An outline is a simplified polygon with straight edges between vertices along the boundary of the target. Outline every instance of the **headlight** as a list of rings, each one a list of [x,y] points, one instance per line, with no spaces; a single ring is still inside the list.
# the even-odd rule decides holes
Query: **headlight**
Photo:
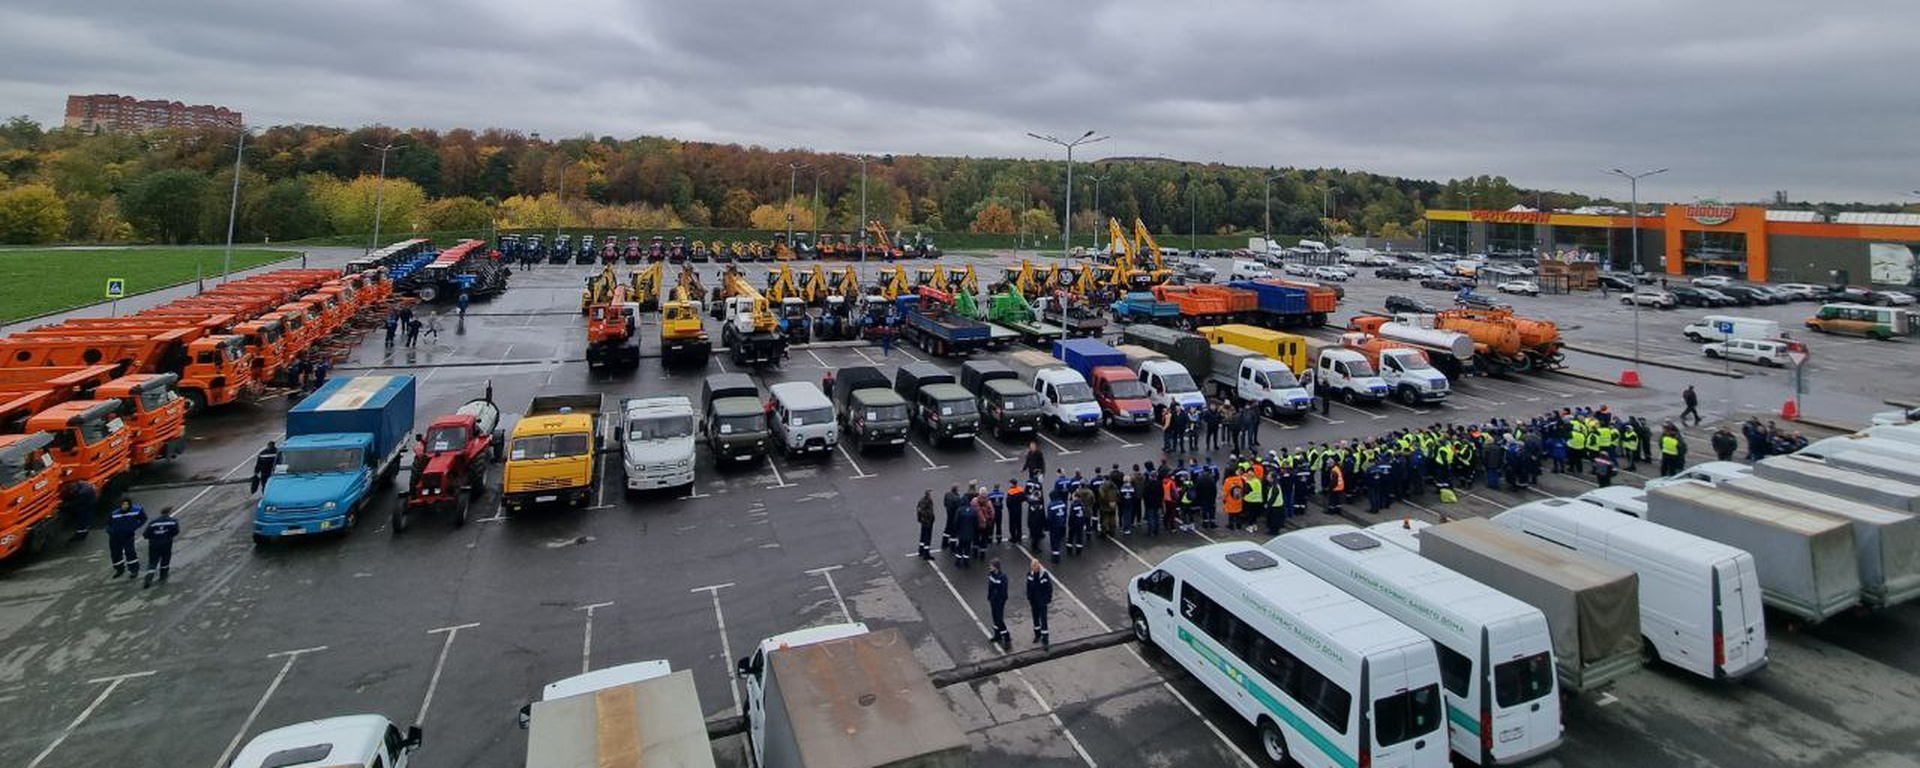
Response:
[[[321,507],[326,510],[331,510],[337,508],[337,502],[333,501],[327,501]]]
[[[267,505],[263,507],[263,511],[268,514],[271,514],[277,512],[277,507],[273,505]]]

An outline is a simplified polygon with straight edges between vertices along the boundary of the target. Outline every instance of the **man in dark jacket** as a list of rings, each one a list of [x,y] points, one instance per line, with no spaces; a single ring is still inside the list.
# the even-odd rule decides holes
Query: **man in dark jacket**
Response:
[[[90,531],[98,498],[98,491],[90,481],[80,480],[69,484],[65,490],[64,502],[66,513],[74,523],[75,528],[72,539],[77,540],[84,538]]]
[[[1723,426],[1712,435],[1711,445],[1719,461],[1731,461],[1738,447],[1738,439],[1728,430]]]
[[[137,534],[148,520],[143,508],[124,498],[121,505],[111,513],[107,527],[111,560],[114,569],[113,577],[117,578],[124,573],[131,578],[139,576],[140,561],[135,542]]]
[[[950,550],[954,549],[956,542],[956,522],[959,510],[963,503],[963,498],[957,485],[952,485],[943,498],[943,504],[945,515],[943,522],[943,548]]]
[[[975,542],[979,520],[974,501],[976,491],[970,489],[968,495],[963,497],[957,508],[953,521],[956,540],[952,548],[955,564],[962,569],[970,567],[971,558],[975,550]]]
[[[1683,425],[1690,415],[1693,419],[1697,426],[1702,420],[1698,410],[1698,397],[1692,385],[1688,385],[1683,392],[1682,397],[1685,408],[1678,420]]]
[[[270,440],[266,445],[256,456],[251,482],[250,493],[257,494],[271,476],[277,463],[279,452],[275,442]]]
[[[143,589],[152,586],[157,572],[159,582],[163,584],[169,579],[170,566],[173,543],[180,532],[180,524],[174,516],[172,507],[163,507],[158,516],[146,525],[144,535],[148,542],[149,556],[148,571],[143,582]]]
[[[1487,446],[1481,453],[1482,465],[1485,470],[1487,487],[1490,490],[1500,490],[1500,483],[1505,467],[1506,453],[1502,444],[1496,442]]]
[[[1003,571],[1000,559],[994,558],[990,563],[987,579],[988,585],[987,596],[989,601],[994,637],[993,642],[1002,645],[1003,649],[1011,650],[1011,636],[1005,622],[1005,606],[1009,594],[1007,577]]]
[[[1044,475],[1046,464],[1044,456],[1036,441],[1031,441],[1024,457],[1022,468],[1024,473],[1031,477],[1036,477]]]
[[[932,528],[935,521],[934,504],[931,495],[931,489],[927,489],[923,494],[916,507],[916,519],[919,526],[919,554],[922,559],[932,560],[930,546],[931,542]]]
[[[1053,582],[1050,574],[1042,566],[1041,562],[1036,558],[1030,561],[1029,572],[1026,578],[1026,594],[1034,624],[1034,642],[1045,648],[1050,647],[1050,634],[1048,628],[1048,609],[1053,596]]]

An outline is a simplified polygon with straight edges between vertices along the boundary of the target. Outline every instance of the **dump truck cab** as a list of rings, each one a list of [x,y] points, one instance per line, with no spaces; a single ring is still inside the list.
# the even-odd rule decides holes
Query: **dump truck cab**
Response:
[[[120,417],[131,429],[131,456],[133,465],[140,466],[177,457],[186,448],[185,417],[188,404],[174,390],[178,377],[172,374],[135,374],[117,378],[100,385],[94,391],[94,396],[120,401]]]
[[[43,528],[51,520],[60,502],[62,468],[55,460],[52,450],[54,437],[45,431],[19,435],[0,435],[0,560],[24,549],[34,551],[43,546],[49,533]]]
[[[508,512],[517,512],[532,506],[557,503],[573,507],[585,507],[591,498],[598,472],[597,449],[601,446],[600,423],[600,394],[536,396],[512,431],[509,441],[503,480],[503,506]]]
[[[131,439],[125,424],[119,416],[121,402],[110,399],[93,401],[77,400],[54,404],[25,417],[17,432],[47,432],[53,437],[51,449],[56,462],[64,468],[63,481],[69,483],[84,480],[102,489],[131,468]],[[0,404],[0,420],[5,420],[10,404]],[[32,394],[21,397],[29,401],[39,399]]]

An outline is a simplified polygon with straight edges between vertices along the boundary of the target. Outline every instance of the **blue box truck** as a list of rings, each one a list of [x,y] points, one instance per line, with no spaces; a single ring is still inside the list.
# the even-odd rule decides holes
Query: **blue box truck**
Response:
[[[278,462],[255,508],[253,538],[256,546],[283,537],[347,531],[377,486],[391,481],[399,467],[401,453],[413,429],[416,394],[415,377],[408,375],[373,375],[330,380],[289,410]]]

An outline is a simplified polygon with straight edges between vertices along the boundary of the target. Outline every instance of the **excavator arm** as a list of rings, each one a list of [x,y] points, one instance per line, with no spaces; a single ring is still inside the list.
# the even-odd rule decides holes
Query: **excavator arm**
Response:
[[[1160,248],[1143,221],[1136,218],[1134,225],[1135,240],[1134,251],[1143,255],[1141,259],[1143,264],[1151,264],[1153,269],[1157,271],[1166,269],[1162,259]]]
[[[766,296],[769,301],[777,304],[788,298],[800,298],[801,293],[794,279],[790,264],[782,262],[778,270],[770,275],[768,291]]]

